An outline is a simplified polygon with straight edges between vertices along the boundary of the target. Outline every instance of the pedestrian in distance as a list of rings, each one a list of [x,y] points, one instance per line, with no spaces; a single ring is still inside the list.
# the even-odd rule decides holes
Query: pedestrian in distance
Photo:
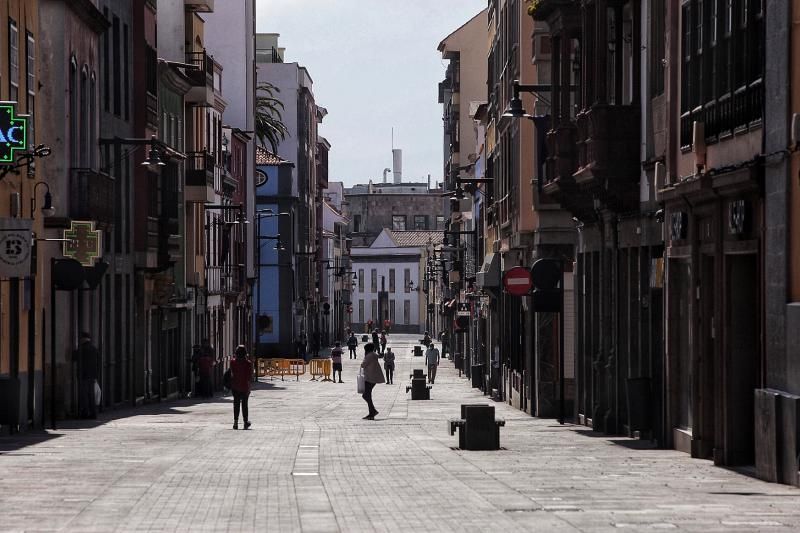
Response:
[[[365,344],[365,353],[361,368],[363,369],[365,385],[362,397],[368,405],[369,413],[362,419],[373,420],[379,412],[375,409],[372,398],[372,392],[376,384],[385,382],[385,378],[381,369],[375,345],[371,343]]]
[[[421,343],[427,347],[429,346],[431,342],[431,338],[428,332],[426,331],[425,330],[424,335]]]
[[[338,370],[339,376],[338,383],[343,383],[342,378],[342,359],[343,351],[339,341],[336,341],[334,346],[331,351],[332,369],[332,378],[335,383],[336,381],[336,373]]]
[[[306,360],[306,356],[307,340],[305,334],[301,333],[297,339],[295,343],[296,344],[297,358],[300,359]]]
[[[431,341],[425,353],[425,358],[428,369],[428,383],[433,384],[435,380],[437,368],[440,360],[440,354],[434,343]]]
[[[384,368],[386,372],[386,380],[387,384],[393,384],[393,375],[395,367],[395,355],[389,346],[386,350],[384,357]]]
[[[319,352],[321,345],[321,337],[319,331],[315,331],[312,335],[311,350],[311,354],[313,358],[319,358]]]
[[[87,332],[82,332],[79,337],[79,344],[77,349],[73,351],[73,360],[78,366],[77,370],[79,379],[78,388],[78,400],[79,416],[83,418],[97,419],[97,405],[95,399],[95,383],[98,376],[98,372],[97,368],[100,358],[99,352],[91,341],[91,335]]]
[[[355,333],[351,331],[347,341],[347,347],[348,345],[350,359],[357,359],[357,355],[356,350],[358,343]]]
[[[239,345],[235,351],[235,358],[230,362],[231,376],[231,387],[233,395],[234,420],[233,427],[234,430],[238,429],[238,423],[240,408],[244,424],[243,429],[248,430],[251,425],[249,418],[248,401],[251,389],[251,382],[253,371],[253,364],[249,357],[246,349],[244,345]]]
[[[378,331],[379,330],[375,329],[372,332],[372,344],[373,344],[376,351],[379,349],[380,340],[379,337]]]
[[[205,399],[213,398],[213,389],[212,378],[213,368],[216,364],[216,360],[213,356],[213,351],[203,350],[201,349],[201,353],[198,362],[199,384],[199,396]]]
[[[379,342],[380,340],[380,353],[383,354],[385,353],[387,342],[387,335],[385,330],[381,332]]]

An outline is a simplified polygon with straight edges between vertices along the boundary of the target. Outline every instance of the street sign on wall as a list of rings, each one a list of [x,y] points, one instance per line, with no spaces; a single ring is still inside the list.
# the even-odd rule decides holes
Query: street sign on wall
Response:
[[[32,229],[32,220],[16,218],[0,218],[0,279],[27,277],[31,275],[31,251]]]
[[[533,284],[530,272],[522,266],[516,266],[504,273],[502,281],[505,289],[508,293],[517,296],[523,296],[528,295]]]
[[[0,164],[14,163],[16,159],[16,152],[27,149],[27,121],[25,116],[16,116],[16,104],[9,102],[0,102]]]
[[[465,316],[469,317],[471,313],[470,312],[470,307],[469,303],[464,302],[460,302],[457,309],[456,316]]]

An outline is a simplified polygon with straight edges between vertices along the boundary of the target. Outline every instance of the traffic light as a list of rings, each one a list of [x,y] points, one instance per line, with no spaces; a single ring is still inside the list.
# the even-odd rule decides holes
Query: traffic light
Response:
[[[563,306],[563,287],[561,286],[563,277],[562,266],[562,261],[555,259],[538,259],[531,268],[531,275],[534,287],[533,294],[533,308],[535,312],[562,312]]]
[[[272,332],[273,323],[271,315],[257,315],[257,329],[259,334],[268,333]]]

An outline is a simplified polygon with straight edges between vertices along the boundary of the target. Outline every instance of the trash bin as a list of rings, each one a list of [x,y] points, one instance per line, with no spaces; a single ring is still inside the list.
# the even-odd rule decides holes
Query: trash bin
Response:
[[[627,406],[630,431],[649,431],[652,429],[651,388],[651,378],[647,377],[627,378]]]
[[[483,385],[483,372],[484,368],[483,365],[477,364],[479,365],[471,365],[471,384],[472,388],[482,389]]]

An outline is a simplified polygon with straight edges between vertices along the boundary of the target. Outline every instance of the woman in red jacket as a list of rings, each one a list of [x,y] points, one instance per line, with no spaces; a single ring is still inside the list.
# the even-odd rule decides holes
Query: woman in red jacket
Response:
[[[248,400],[250,393],[250,384],[252,377],[253,369],[253,365],[251,361],[248,357],[247,351],[244,345],[239,345],[235,351],[235,358],[231,361],[230,365],[232,377],[231,381],[231,385],[234,401],[234,420],[233,429],[238,429],[238,422],[240,407],[242,412],[245,430],[249,429],[251,425],[248,415]]]

